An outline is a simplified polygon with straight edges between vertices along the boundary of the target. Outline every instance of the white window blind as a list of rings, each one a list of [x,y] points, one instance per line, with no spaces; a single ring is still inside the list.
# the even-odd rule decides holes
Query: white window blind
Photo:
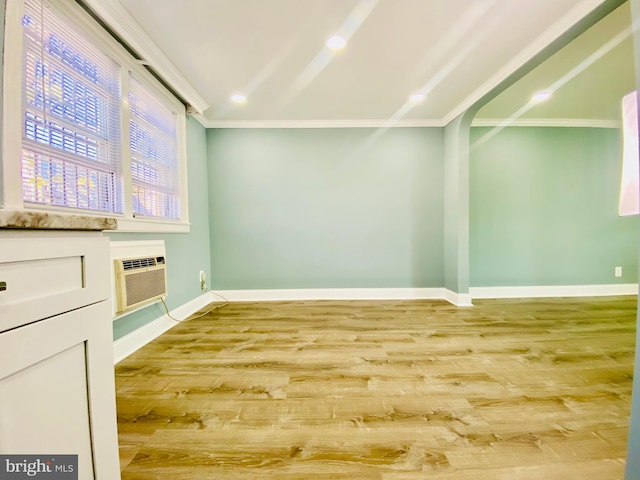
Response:
[[[23,55],[23,108],[22,169],[23,198],[24,202],[107,212],[123,212],[123,194],[120,156],[121,132],[119,65],[94,47],[69,24],[61,19],[43,2],[36,0],[27,0],[22,21],[24,46]]]
[[[159,217],[169,219],[180,219],[177,121],[176,114],[169,109],[142,83],[130,74],[129,79],[130,137],[132,189],[132,204],[134,215],[139,216]]]

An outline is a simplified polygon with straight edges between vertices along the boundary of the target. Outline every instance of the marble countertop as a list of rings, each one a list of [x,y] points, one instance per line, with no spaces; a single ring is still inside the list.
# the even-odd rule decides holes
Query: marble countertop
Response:
[[[0,229],[28,229],[51,230],[91,230],[96,231],[117,229],[117,219],[110,217],[99,217],[62,213],[44,212],[40,212],[24,210],[4,210],[0,209]]]

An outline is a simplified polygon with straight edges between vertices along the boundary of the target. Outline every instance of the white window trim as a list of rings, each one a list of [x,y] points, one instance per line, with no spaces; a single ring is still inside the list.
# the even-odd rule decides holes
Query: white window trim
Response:
[[[148,217],[136,218],[132,212],[132,206],[128,136],[129,125],[127,83],[123,82],[121,105],[122,113],[122,167],[124,178],[124,214],[117,214],[25,203],[23,199],[21,173],[22,130],[22,58],[23,32],[21,23],[24,12],[24,0],[6,0],[3,78],[3,104],[2,187],[0,205],[2,209],[79,214],[98,217],[112,217],[118,219],[118,232],[144,232],[185,233],[189,232],[186,133],[186,110],[183,104],[179,101],[150,74],[142,64],[135,59],[103,29],[78,5],[72,0],[54,0],[50,5],[81,29],[86,36],[122,66],[121,77],[127,76],[130,71],[177,114],[178,142],[178,161],[180,188],[180,220],[158,219]]]

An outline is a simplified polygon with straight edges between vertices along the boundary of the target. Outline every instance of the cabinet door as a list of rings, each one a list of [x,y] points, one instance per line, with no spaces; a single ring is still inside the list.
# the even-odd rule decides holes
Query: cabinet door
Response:
[[[97,480],[120,479],[119,468],[113,369],[112,336],[110,319],[111,305],[105,301],[0,334],[0,454],[78,454],[79,478]]]

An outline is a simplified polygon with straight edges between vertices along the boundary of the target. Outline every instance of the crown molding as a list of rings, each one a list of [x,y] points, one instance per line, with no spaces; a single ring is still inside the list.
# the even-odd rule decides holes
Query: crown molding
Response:
[[[521,51],[485,82],[448,113],[444,120],[445,125],[470,108],[493,89],[544,49],[556,40],[604,2],[606,0],[583,0],[563,16],[525,48]]]
[[[403,120],[391,123],[387,120],[316,120],[294,121],[286,120],[278,121],[274,120],[256,121],[222,121],[212,120],[201,114],[190,113],[204,128],[221,129],[231,128],[244,129],[258,128],[269,129],[329,128],[400,128],[421,127],[442,128],[448,123],[443,119]],[[475,118],[472,123],[472,127],[563,127],[586,128],[621,128],[621,122],[616,120],[594,119],[563,119],[541,118],[522,118],[510,120],[490,118]]]
[[[445,123],[440,119],[404,119],[391,121],[386,119],[326,120],[250,120],[246,121],[228,120],[212,120],[202,115],[192,115],[206,128],[270,128],[274,129],[283,128],[378,128],[421,127],[444,127]]]
[[[532,118],[520,118],[511,120],[507,119],[481,118],[475,118],[472,122],[472,127],[562,127],[585,128],[605,128],[616,129],[622,126],[621,122],[616,120],[594,119]]]
[[[208,109],[209,105],[169,59],[128,12],[118,0],[81,0],[83,4],[115,32],[120,38],[125,43],[143,59],[146,64],[150,67],[187,102],[192,109],[200,113]]]
[[[192,117],[199,122],[202,127],[207,128],[211,128],[207,126],[209,121],[206,116],[191,109],[187,109],[187,115]]]

